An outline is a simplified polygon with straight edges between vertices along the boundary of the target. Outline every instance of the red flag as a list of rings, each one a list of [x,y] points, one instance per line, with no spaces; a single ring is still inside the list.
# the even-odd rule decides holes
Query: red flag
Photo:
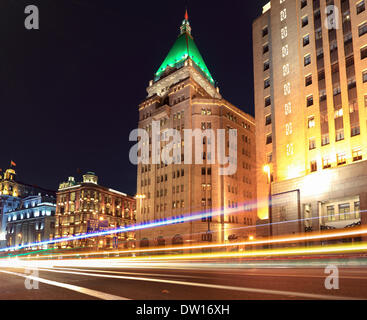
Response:
[[[11,166],[12,166],[16,167],[16,163],[13,161],[11,161]]]

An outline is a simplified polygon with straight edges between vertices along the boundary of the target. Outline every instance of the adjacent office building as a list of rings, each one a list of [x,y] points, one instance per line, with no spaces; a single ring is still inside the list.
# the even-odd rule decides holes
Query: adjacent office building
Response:
[[[257,161],[257,186],[259,214],[264,219],[268,217],[273,224],[272,235],[295,233],[316,230],[348,228],[366,223],[367,196],[367,16],[365,0],[273,0],[264,7],[262,15],[253,22],[253,35]],[[268,202],[271,197],[272,205]]]
[[[136,200],[132,197],[124,193],[102,186],[98,184],[98,178],[93,172],[89,172],[83,176],[83,181],[79,183],[76,182],[74,177],[69,177],[68,181],[60,184],[57,194],[56,223],[56,239],[85,235],[88,233],[97,233],[103,231],[119,229],[134,226],[136,219]],[[62,248],[88,248],[92,249],[129,248],[135,247],[135,231],[129,232],[118,232],[111,235],[57,243],[55,247]]]
[[[168,222],[167,226],[146,229],[139,231],[137,236],[141,247],[214,241],[223,243],[227,241],[243,240],[254,234],[256,221],[256,209],[251,203],[256,198],[255,169],[255,125],[254,118],[233,105],[222,97],[194,41],[187,13],[181,25],[179,36],[147,89],[148,97],[139,105],[139,127],[149,133],[149,164],[138,164],[138,182],[137,223],[145,225],[154,222]],[[192,160],[185,158],[185,145],[191,141],[174,142],[173,149],[177,162],[167,165],[163,160],[153,165],[153,155],[157,150],[153,148],[152,125],[153,121],[160,123],[160,135],[164,140],[168,129],[176,129],[183,139],[185,129],[196,131],[213,130],[215,137],[205,137],[197,143],[191,140],[193,145]],[[228,175],[219,175],[221,167],[216,159],[218,144],[216,133],[222,128],[226,133],[225,148],[226,157],[230,155],[230,148],[235,148],[229,141],[229,129],[237,129],[237,171]],[[183,223],[180,219],[202,213],[207,215],[203,218]],[[166,140],[160,144],[160,153],[170,142]],[[197,149],[201,145],[200,161],[195,160]]]

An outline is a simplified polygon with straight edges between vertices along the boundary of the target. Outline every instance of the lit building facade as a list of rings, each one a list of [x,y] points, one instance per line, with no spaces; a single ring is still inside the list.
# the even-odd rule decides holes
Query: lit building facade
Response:
[[[54,239],[55,229],[56,193],[50,194],[47,196],[40,195],[27,197],[21,200],[20,205],[14,210],[10,210],[6,213],[7,227],[7,235],[6,233],[7,246],[10,247],[21,245],[25,245],[33,243],[46,241]]]
[[[5,247],[7,243],[7,225],[8,221],[7,213],[20,209],[22,203],[22,199],[29,197],[35,196],[52,197],[56,192],[39,187],[21,182],[16,178],[16,172],[15,167],[13,164],[10,168],[5,171],[3,175],[0,174],[0,247]]]
[[[278,223],[272,229],[273,235],[324,229],[344,228],[366,223],[363,211],[367,209],[367,126],[367,16],[364,0],[273,0],[265,6],[262,14],[253,24],[255,107],[257,146],[257,175],[258,211],[261,218],[270,217],[271,223]],[[268,201],[270,192],[272,199],[272,207]]]
[[[255,119],[223,99],[192,37],[187,14],[181,26],[180,33],[175,43],[147,89],[148,97],[139,105],[139,127],[149,133],[149,164],[139,164],[137,180],[138,191],[137,214],[137,223],[142,224],[167,221],[169,225],[156,228],[150,228],[137,232],[140,246],[160,246],[187,243],[213,241],[222,243],[238,239],[246,239],[255,232],[255,228],[251,228],[256,222],[256,210],[249,204],[256,198],[255,171]],[[160,123],[160,136],[164,137],[168,129],[176,129],[183,139],[185,129],[201,132],[207,130],[217,133],[220,128],[226,130],[226,157],[230,148],[228,135],[229,129],[237,129],[237,171],[230,175],[220,175],[219,171],[222,166],[212,160],[215,156],[215,142],[205,136],[200,142],[202,149],[199,164],[195,160],[195,151],[199,147],[193,140],[193,161],[189,164],[185,155],[185,144],[190,142],[185,140],[173,145],[173,153],[177,154],[182,163],[165,164],[162,160],[153,165],[152,155],[155,151],[152,144],[152,121]],[[182,223],[171,224],[173,220],[201,213],[208,214],[208,218]],[[161,152],[169,144],[168,140],[160,144]],[[220,210],[222,214],[210,216],[210,212]]]
[[[98,178],[94,173],[90,172],[82,176],[84,180],[80,183],[76,183],[75,178],[71,176],[67,182],[61,183],[57,195],[56,222],[56,233],[55,238],[64,238],[102,231],[117,229],[131,226],[135,224],[136,216],[136,200],[128,195],[115,190],[98,185]],[[98,237],[59,243],[55,246],[59,248],[88,248],[92,249],[129,248],[135,246],[135,232],[127,232],[125,233],[119,233],[109,236]]]

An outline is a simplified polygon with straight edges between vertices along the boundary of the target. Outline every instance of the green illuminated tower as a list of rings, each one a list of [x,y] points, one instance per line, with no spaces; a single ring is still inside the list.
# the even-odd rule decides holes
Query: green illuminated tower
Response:
[[[175,163],[168,165],[161,163],[140,164],[138,168],[137,185],[137,223],[145,225],[154,222],[168,223],[164,227],[143,229],[137,232],[138,246],[142,247],[187,244],[213,241],[222,243],[236,239],[245,239],[254,234],[254,228],[239,228],[244,225],[254,225],[256,218],[256,211],[250,208],[244,209],[242,203],[256,196],[255,185],[249,182],[255,180],[254,172],[249,164],[255,152],[254,119],[223,99],[193,39],[187,12],[180,28],[180,33],[165,59],[149,84],[146,98],[139,106],[139,128],[144,129],[149,133],[151,142],[153,134],[152,129],[153,122],[159,122],[162,136],[170,129],[175,129],[183,138],[185,129],[195,132],[208,129],[215,131],[236,128],[241,139],[241,146],[238,151],[239,174],[228,176],[220,176],[219,171],[222,167],[216,162],[212,163],[211,159],[217,158],[213,148],[216,144],[213,139],[204,140],[202,152],[197,153],[203,158],[199,163],[187,161],[184,148],[185,142],[175,144],[176,152]],[[214,212],[223,207],[223,214],[188,222],[179,222],[182,218],[202,212],[210,214]],[[150,143],[150,161],[153,154],[157,155],[168,142],[162,142],[155,151],[152,143]],[[241,207],[240,213],[234,215],[231,210]],[[233,230],[237,225],[238,231]]]

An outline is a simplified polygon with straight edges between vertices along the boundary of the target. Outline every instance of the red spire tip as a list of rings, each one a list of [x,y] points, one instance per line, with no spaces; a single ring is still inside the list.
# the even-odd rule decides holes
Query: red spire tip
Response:
[[[186,8],[185,16],[185,20],[187,20],[187,22],[189,18],[187,9]]]

